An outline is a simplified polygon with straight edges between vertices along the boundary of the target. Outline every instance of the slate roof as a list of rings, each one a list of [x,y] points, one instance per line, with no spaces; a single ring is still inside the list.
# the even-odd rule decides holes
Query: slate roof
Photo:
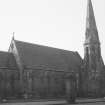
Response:
[[[0,68],[4,68],[17,69],[17,67],[15,59],[12,53],[0,51]]]
[[[82,59],[81,58],[77,52],[68,51],[60,49],[54,48],[49,47],[35,44],[24,42],[16,40],[15,41],[15,42],[19,55],[23,65],[25,66],[23,67],[30,68],[34,68],[39,67],[53,69],[66,71],[69,70],[78,70],[79,66],[80,67],[82,63]]]

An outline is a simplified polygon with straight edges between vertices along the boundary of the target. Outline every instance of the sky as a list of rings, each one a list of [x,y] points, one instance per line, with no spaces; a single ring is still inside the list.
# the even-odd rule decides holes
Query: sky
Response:
[[[0,51],[8,51],[9,46],[13,35],[13,32],[15,32],[14,36],[16,40],[17,40],[38,44],[52,47],[73,51],[78,51],[82,58],[84,57],[84,48],[83,46],[85,38],[86,21],[87,7],[87,0],[0,0]],[[101,44],[101,51],[104,62],[105,62],[105,0],[92,0],[94,12],[100,40]]]

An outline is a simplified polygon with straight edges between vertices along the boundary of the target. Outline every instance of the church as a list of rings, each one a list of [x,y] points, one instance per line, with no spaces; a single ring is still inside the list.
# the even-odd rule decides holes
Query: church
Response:
[[[100,42],[97,28],[93,9],[91,0],[88,0],[87,8],[86,29],[84,47],[84,58],[82,59],[78,52],[64,50],[62,49],[54,48],[46,46],[25,42],[17,40],[13,37],[11,41],[10,46],[7,52],[3,51],[0,51],[0,97],[3,98],[9,98],[14,97],[18,98],[27,96],[27,98],[37,98],[41,99],[50,98],[64,98],[68,96],[69,98],[74,97],[100,97],[105,96],[105,67],[101,54]]]

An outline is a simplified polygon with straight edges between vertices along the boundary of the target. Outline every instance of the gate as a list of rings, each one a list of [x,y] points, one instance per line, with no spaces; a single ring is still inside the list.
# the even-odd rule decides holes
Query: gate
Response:
[[[76,98],[76,92],[77,94],[76,89],[76,77],[74,75],[70,75],[66,77],[65,80],[66,94],[66,100],[70,103],[74,103]]]

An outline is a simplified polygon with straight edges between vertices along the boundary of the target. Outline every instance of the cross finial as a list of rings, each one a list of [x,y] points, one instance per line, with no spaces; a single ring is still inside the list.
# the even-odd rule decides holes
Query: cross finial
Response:
[[[14,40],[15,31],[14,33],[13,31],[13,35],[12,39]]]

